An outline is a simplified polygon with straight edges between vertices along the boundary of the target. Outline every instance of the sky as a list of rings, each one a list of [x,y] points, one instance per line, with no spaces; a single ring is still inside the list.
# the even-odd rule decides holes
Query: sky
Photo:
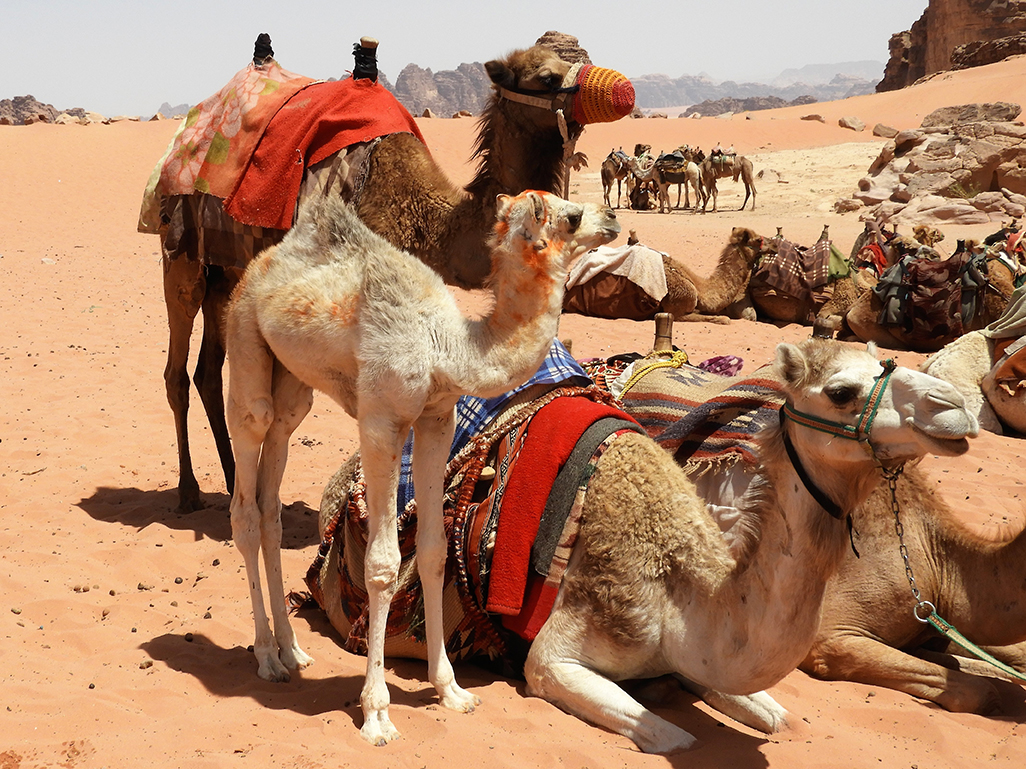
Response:
[[[434,71],[453,69],[465,62],[483,62],[530,45],[549,29],[576,36],[595,64],[618,70],[629,77],[661,73],[673,78],[704,73],[715,80],[768,81],[787,68],[865,60],[887,61],[889,36],[908,29],[924,12],[929,0],[783,0],[719,0],[715,2],[696,0],[591,0],[502,3],[460,0],[291,0],[287,2],[199,0],[1,0],[0,9],[0,99],[29,95],[60,110],[80,107],[106,115],[150,115],[163,104],[196,104],[217,91],[250,60],[257,34],[268,32],[279,64],[287,70],[315,78],[342,77],[353,67],[352,46],[365,34],[379,39],[378,67],[392,83],[409,62]]]

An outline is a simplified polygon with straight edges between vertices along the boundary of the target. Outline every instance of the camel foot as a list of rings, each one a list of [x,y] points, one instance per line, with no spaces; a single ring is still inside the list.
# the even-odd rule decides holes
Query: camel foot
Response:
[[[457,712],[470,713],[474,711],[476,706],[481,704],[481,698],[463,689],[453,681],[446,686],[440,687],[438,692],[441,705],[446,708]]]
[[[198,511],[206,508],[200,497],[198,487],[194,490],[189,490],[179,487],[179,502],[177,508],[177,512],[186,514]]]
[[[392,724],[388,716],[388,710],[386,709],[374,710],[365,714],[365,721],[360,731],[362,738],[377,748],[385,745],[401,736],[399,732]]]
[[[666,754],[689,749],[697,742],[696,738],[688,732],[651,713],[647,713],[633,729],[628,729],[625,735],[631,738],[645,754]]]
[[[282,663],[287,669],[294,670],[302,670],[314,663],[314,659],[308,655],[295,642],[289,647],[281,649],[279,656]]]
[[[258,676],[263,680],[275,683],[290,683],[291,677],[289,672],[279,659],[277,654],[273,651],[263,654],[259,653],[256,654],[259,662],[258,667]]]

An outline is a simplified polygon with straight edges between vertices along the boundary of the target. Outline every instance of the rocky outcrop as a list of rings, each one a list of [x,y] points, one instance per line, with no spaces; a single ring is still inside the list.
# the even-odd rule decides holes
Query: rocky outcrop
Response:
[[[1012,50],[1018,43],[1010,42],[1002,46],[985,46],[990,43],[1012,37],[1026,30],[1026,0],[930,0],[927,9],[910,30],[893,35],[889,41],[890,55],[883,78],[876,88],[878,92],[894,90],[904,87],[927,75],[953,68],[953,60],[959,47],[972,45],[971,51],[956,54],[962,66],[970,66],[997,61],[994,57],[1002,50]]]
[[[692,106],[681,115],[687,118],[695,114],[706,116],[715,116],[728,113],[737,113],[749,111],[755,111],[815,103],[815,98],[808,96],[799,97],[791,101],[787,101],[779,97],[771,96],[761,96],[742,99],[727,97],[715,100],[707,100]]]
[[[1026,32],[990,41],[976,41],[962,45],[956,47],[951,57],[952,69],[964,69],[999,62],[1011,56],[1026,54]]]
[[[25,125],[38,122],[53,123],[60,113],[51,105],[41,103],[29,94],[8,99],[0,100],[0,119],[5,119],[7,125]]]
[[[851,210],[855,201],[872,209],[872,214],[886,221],[925,223],[979,223],[1026,215],[1026,126],[1009,122],[1019,115],[1018,105],[997,104],[993,105],[965,105],[938,111],[928,116],[922,128],[902,131],[886,144],[850,200],[839,203],[839,210]],[[1002,121],[978,120],[980,115],[996,115],[1007,118]],[[945,126],[938,123],[946,115],[952,118]]]
[[[593,64],[587,51],[581,47],[577,37],[555,31],[548,31],[536,40],[536,45],[541,45],[552,49],[564,61],[572,63]]]
[[[429,109],[436,114],[449,115],[464,109],[479,115],[492,91],[491,84],[483,65],[475,62],[462,64],[455,70],[435,72],[410,63],[400,73],[393,88],[395,96],[411,114],[420,114]]]

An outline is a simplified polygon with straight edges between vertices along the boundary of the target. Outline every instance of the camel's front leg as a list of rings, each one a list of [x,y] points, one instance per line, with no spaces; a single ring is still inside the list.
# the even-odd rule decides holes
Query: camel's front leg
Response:
[[[367,670],[360,701],[365,718],[360,734],[373,745],[383,745],[401,736],[390,720],[388,712],[390,701],[384,674],[384,645],[388,611],[396,589],[401,556],[398,542],[396,501],[401,450],[410,425],[398,423],[392,416],[379,415],[361,401],[359,412],[360,450],[364,469],[368,514],[368,538],[364,567],[365,585],[368,597]]]
[[[260,512],[260,537],[267,578],[268,592],[279,664],[274,680],[289,681],[288,669],[303,669],[314,660],[301,649],[289,620],[284,591],[281,560],[281,544],[282,534],[280,488],[287,461],[289,440],[292,434],[312,408],[313,391],[279,364],[275,364],[274,379],[274,418],[264,440],[260,461],[258,496]]]
[[[702,686],[679,675],[675,675],[683,686],[718,711],[736,721],[759,731],[769,734],[775,733],[787,727],[788,712],[773,699],[770,695],[763,691],[748,695],[730,695]]]
[[[894,689],[916,697],[932,701],[952,712],[990,713],[1000,708],[1000,697],[992,682],[915,657],[881,642],[862,636],[837,634],[824,641],[818,641],[800,667],[815,677],[827,680],[846,680]]]
[[[691,747],[695,741],[693,735],[661,718],[643,706],[618,685],[585,662],[584,648],[596,649],[609,646],[598,639],[588,639],[583,623],[560,609],[558,600],[557,606],[533,643],[525,665],[528,694],[545,699],[581,718],[632,739],[641,750],[647,753],[666,753]]]
[[[442,598],[447,550],[443,519],[444,471],[454,432],[454,413],[451,407],[440,413],[422,415],[414,425],[413,463],[412,467],[417,504],[417,560],[424,598],[428,670],[429,680],[436,689],[443,707],[462,712],[471,712],[480,702],[480,698],[464,690],[456,683],[452,667],[446,653],[442,613]]]

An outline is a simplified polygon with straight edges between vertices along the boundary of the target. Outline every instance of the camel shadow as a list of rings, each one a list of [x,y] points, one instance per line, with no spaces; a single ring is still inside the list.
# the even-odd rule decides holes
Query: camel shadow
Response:
[[[118,524],[139,531],[155,522],[174,530],[194,532],[196,541],[206,538],[224,542],[231,541],[232,536],[229,511],[230,495],[213,493],[201,495],[207,506],[202,510],[191,513],[177,512],[178,496],[177,490],[172,488],[161,490],[153,489],[98,487],[93,494],[78,501],[75,505],[97,521]],[[298,549],[318,544],[320,540],[317,529],[317,512],[301,500],[282,506],[283,537],[281,546],[286,549]]]

